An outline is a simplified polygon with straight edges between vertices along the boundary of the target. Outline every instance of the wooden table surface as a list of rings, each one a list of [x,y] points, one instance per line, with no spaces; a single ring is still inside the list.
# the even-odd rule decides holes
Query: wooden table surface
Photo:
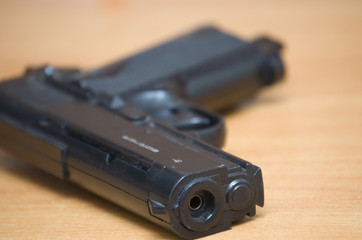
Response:
[[[206,239],[361,239],[362,231],[362,1],[281,1],[118,1],[114,0],[102,1],[57,1],[35,0],[22,1],[0,0],[0,79],[21,75],[26,67],[50,63],[57,66],[95,67],[141,50],[204,24],[214,24],[239,36],[251,39],[262,34],[267,34],[283,42],[285,46],[284,55],[287,67],[287,75],[284,82],[264,91],[250,104],[226,116],[228,135],[225,150],[250,161],[262,168],[265,182],[265,208],[257,208],[257,216],[234,225],[232,230],[210,236]],[[0,239],[176,239],[175,235],[87,191],[49,175],[0,150]]]

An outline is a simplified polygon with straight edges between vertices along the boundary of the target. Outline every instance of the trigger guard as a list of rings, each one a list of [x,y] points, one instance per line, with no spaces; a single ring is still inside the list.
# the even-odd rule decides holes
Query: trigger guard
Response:
[[[156,89],[152,90],[142,91],[136,94],[132,94],[124,99],[134,107],[140,109],[156,120],[174,128],[195,138],[217,147],[222,147],[225,140],[225,127],[223,118],[215,113],[209,112],[194,105],[182,99],[175,94],[166,90],[160,89]]]
[[[198,130],[185,131],[185,132],[194,137],[205,142],[214,146],[220,148],[224,145],[226,133],[225,126],[222,120],[222,123],[220,123],[211,127]]]
[[[193,137],[208,143],[219,148],[223,146],[225,139],[226,132],[223,118],[213,113],[207,112],[203,110],[191,107],[187,110],[200,115],[197,117],[189,118],[188,125],[178,126],[174,124],[175,128]],[[207,119],[207,124],[205,120],[205,119]],[[199,119],[204,119],[203,121]]]
[[[222,147],[224,143],[225,137],[225,126],[223,118],[216,114],[211,112],[206,111],[195,106],[188,104],[183,104],[178,107],[175,106],[171,108],[159,110],[158,112],[152,114],[152,117],[168,125],[193,137],[203,141],[214,146],[218,147]]]

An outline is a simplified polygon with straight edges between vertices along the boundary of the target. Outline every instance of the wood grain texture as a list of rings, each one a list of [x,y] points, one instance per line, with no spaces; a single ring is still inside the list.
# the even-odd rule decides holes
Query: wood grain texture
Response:
[[[284,56],[286,60],[288,74],[284,82],[260,94],[253,102],[226,116],[228,135],[225,150],[248,160],[261,167],[264,175],[266,204],[264,208],[257,208],[257,216],[234,225],[232,230],[210,236],[206,239],[361,239],[362,229],[362,1],[356,1],[140,1],[69,1],[56,1],[34,0],[22,1],[0,0],[0,79],[21,75],[25,66],[49,63],[59,66],[95,67],[133,53],[206,23],[215,24],[235,34],[251,39],[261,34],[268,34],[285,42]],[[176,239],[176,236],[79,187],[57,179],[5,153],[0,150],[0,239]]]

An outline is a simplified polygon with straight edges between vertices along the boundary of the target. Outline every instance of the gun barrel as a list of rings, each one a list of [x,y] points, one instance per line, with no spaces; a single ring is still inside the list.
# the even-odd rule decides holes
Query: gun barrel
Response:
[[[76,183],[164,227],[174,231],[183,238],[192,239],[229,229],[232,222],[243,218],[246,214],[251,216],[255,215],[255,205],[263,206],[263,182],[260,168],[244,160],[237,158],[185,135],[148,117],[135,119],[126,112],[119,114],[89,103],[42,81],[24,78],[8,82],[0,85],[0,145],[13,154],[56,176]]]

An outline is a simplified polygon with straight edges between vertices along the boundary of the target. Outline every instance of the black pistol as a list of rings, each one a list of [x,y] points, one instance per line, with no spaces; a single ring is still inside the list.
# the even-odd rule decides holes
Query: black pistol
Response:
[[[261,38],[251,42],[246,42],[212,27],[205,27],[133,56],[92,71],[82,71],[71,68],[56,68],[49,66],[28,69],[24,76],[0,83],[0,146],[5,150],[58,177],[75,183],[174,232],[185,239],[193,239],[230,229],[232,222],[243,219],[245,215],[254,216],[256,205],[263,207],[264,199],[262,173],[260,168],[248,162],[220,150],[225,136],[224,120],[221,116],[213,112],[230,106],[248,98],[265,86],[271,85],[283,77],[284,69],[280,55],[281,45],[267,38]]]

